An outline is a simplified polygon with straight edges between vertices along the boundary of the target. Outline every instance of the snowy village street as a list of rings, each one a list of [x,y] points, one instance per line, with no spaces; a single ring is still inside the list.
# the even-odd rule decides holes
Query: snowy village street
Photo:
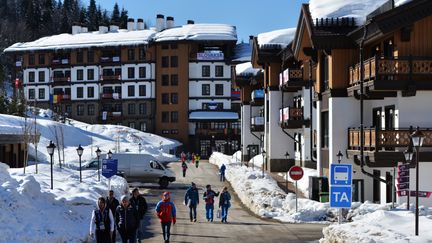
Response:
[[[168,166],[176,172],[177,177],[177,181],[166,189],[171,192],[177,208],[177,224],[172,228],[171,235],[171,242],[238,242],[243,240],[249,242],[303,242],[319,240],[322,236],[322,228],[326,226],[325,224],[295,224],[283,223],[272,220],[264,220],[254,216],[251,212],[241,205],[240,200],[229,186],[229,190],[232,196],[232,206],[229,212],[227,224],[222,224],[218,218],[212,223],[207,222],[205,218],[205,212],[202,197],[206,184],[212,185],[212,189],[216,191],[220,191],[224,185],[230,186],[227,182],[223,183],[219,181],[218,172],[217,167],[207,161],[202,161],[198,169],[190,163],[186,178],[181,177],[180,163],[176,162],[170,163]],[[145,242],[160,242],[162,238],[160,226],[159,222],[154,213],[155,204],[159,201],[164,190],[154,187],[146,187],[141,189],[149,205],[149,210],[146,216],[145,220],[147,224]],[[197,209],[198,220],[195,224],[189,221],[189,212],[187,207],[183,204],[184,194],[186,190],[192,181],[196,183],[200,194],[200,203]],[[217,207],[218,198],[216,199],[215,208]]]

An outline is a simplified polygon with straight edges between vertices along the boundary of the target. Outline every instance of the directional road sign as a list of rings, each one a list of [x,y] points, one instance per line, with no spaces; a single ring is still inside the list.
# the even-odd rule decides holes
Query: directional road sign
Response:
[[[102,162],[102,175],[107,178],[113,177],[112,176],[117,174],[117,170],[118,160],[116,159],[103,159]]]

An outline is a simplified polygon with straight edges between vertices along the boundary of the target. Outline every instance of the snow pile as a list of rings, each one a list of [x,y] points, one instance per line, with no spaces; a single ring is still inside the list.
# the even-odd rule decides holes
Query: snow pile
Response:
[[[216,40],[237,41],[236,27],[234,26],[223,24],[206,24],[190,24],[163,30],[163,31],[157,33],[154,38],[155,42],[169,41],[188,40]]]
[[[239,76],[256,76],[260,71],[261,73],[261,69],[259,69],[253,68],[251,62],[245,62],[247,63],[242,63],[235,66],[236,71],[236,75]]]
[[[289,29],[284,29],[263,33],[258,34],[257,38],[259,47],[262,47],[266,45],[275,45],[281,47],[279,48],[284,48],[293,40],[296,30],[296,28],[287,28]]]
[[[355,0],[310,0],[309,5],[310,10],[313,21],[317,18],[331,18],[352,17],[356,19],[356,23],[360,25],[364,23],[366,19],[366,16],[385,3],[389,0],[365,0],[361,1]],[[395,5],[396,7],[411,1],[412,0],[396,0]]]

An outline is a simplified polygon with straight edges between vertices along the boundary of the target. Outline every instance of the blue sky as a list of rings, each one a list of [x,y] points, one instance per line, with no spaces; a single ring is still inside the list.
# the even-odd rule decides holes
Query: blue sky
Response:
[[[136,18],[142,18],[153,27],[155,23],[156,14],[162,14],[166,16],[173,16],[176,25],[180,25],[185,24],[188,19],[192,19],[197,23],[221,23],[235,25],[237,28],[238,40],[248,41],[249,35],[257,35],[257,34],[283,28],[295,27],[297,24],[301,4],[309,2],[306,0],[209,0],[109,0],[97,0],[95,2],[111,12],[115,2],[129,11],[129,17]],[[88,5],[89,0],[83,0],[84,5]]]

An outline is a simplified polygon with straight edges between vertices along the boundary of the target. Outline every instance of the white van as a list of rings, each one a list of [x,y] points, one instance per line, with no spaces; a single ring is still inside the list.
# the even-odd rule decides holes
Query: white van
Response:
[[[112,159],[118,159],[118,172],[123,175],[128,181],[148,183],[158,183],[162,188],[166,188],[170,182],[174,182],[176,178],[175,177],[175,173],[156,160],[153,156],[146,154],[122,153],[116,153],[112,155]]]

